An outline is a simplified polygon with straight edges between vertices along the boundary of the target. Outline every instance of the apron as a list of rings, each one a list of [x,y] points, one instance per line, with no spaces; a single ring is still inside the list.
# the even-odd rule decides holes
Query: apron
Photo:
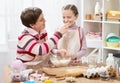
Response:
[[[58,41],[58,47],[57,45],[58,49],[66,49],[70,54],[74,54],[78,52],[80,50],[81,46],[80,38],[80,34],[79,27],[78,29],[74,29],[70,30],[66,33],[64,34],[62,38]]]

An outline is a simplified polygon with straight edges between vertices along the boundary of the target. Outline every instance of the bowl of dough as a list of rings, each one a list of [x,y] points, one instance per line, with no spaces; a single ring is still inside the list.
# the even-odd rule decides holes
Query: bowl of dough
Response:
[[[68,66],[71,60],[72,59],[68,56],[63,56],[65,57],[55,54],[51,56],[50,59],[50,60],[53,65],[53,66],[58,67],[63,67]]]

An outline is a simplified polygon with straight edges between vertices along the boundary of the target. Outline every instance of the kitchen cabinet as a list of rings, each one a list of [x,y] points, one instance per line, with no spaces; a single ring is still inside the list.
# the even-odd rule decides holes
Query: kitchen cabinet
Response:
[[[105,62],[108,53],[120,53],[120,47],[113,47],[107,46],[106,41],[106,37],[107,37],[109,33],[115,33],[119,38],[120,36],[120,0],[91,0],[93,1],[89,0],[83,0],[81,1],[82,5],[81,3],[82,19],[82,26],[85,30],[86,38],[88,49],[89,52],[91,52],[91,50],[95,51],[92,49],[98,49],[98,53],[99,61]],[[99,4],[101,8],[99,11],[100,11],[100,15],[95,15],[95,8],[96,2],[99,2]],[[119,16],[115,18],[116,14],[116,12],[112,14],[113,18],[109,18],[108,20],[108,11],[117,11],[118,14],[119,12]],[[96,50],[95,52],[97,52]],[[120,43],[119,44],[120,46]]]

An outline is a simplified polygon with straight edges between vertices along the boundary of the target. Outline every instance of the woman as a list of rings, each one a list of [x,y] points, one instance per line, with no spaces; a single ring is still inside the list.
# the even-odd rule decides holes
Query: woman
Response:
[[[36,7],[29,7],[22,11],[21,16],[20,15],[21,19],[23,25],[26,26],[25,30],[23,31],[21,35],[20,34],[18,38],[17,51],[17,55],[16,59],[19,60],[20,60],[24,63],[28,62],[32,62],[36,61],[40,62],[46,59],[48,54],[49,54],[50,50],[55,47],[57,43],[64,33],[67,32],[67,27],[68,29],[69,24],[67,24],[58,29],[53,35],[50,39],[47,39],[47,35],[48,35],[45,29],[45,21],[44,14],[43,14],[41,9]]]

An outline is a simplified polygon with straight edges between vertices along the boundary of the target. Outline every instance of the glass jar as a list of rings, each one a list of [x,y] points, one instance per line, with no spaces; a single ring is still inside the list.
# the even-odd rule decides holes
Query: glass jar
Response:
[[[119,81],[120,79],[120,54],[114,54],[115,65],[116,71],[116,77]]]
[[[116,77],[119,81],[120,79],[120,61],[117,61],[116,65],[115,63],[116,67]]]
[[[88,64],[89,68],[95,68],[97,64],[96,59],[96,55],[94,54],[90,56],[88,56]]]

